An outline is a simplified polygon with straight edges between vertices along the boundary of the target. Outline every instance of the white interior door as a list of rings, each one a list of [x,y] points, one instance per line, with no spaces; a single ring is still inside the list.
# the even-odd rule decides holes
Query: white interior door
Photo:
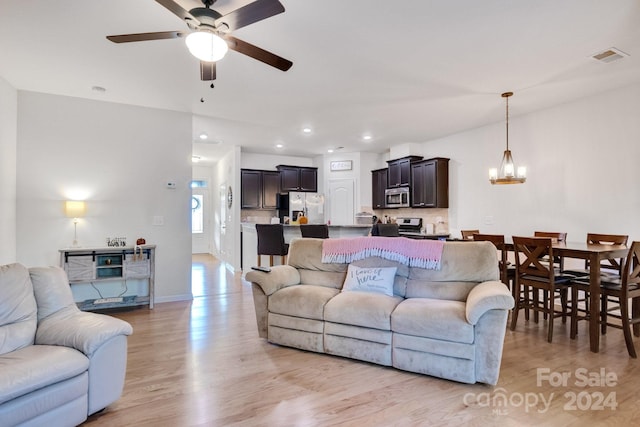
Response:
[[[340,179],[338,180],[330,180],[327,200],[329,208],[327,219],[333,225],[350,225],[354,224],[355,215],[354,208],[355,203],[354,196],[354,191],[355,183],[353,179]]]
[[[210,213],[211,209],[208,188],[192,188],[191,210],[192,214],[192,253],[211,253],[210,242],[210,235],[211,231],[210,224]]]

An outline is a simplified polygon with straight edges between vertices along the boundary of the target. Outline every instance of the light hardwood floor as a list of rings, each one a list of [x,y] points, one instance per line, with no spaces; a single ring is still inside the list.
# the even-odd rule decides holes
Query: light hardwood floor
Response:
[[[193,256],[194,301],[157,304],[154,310],[142,309],[112,314],[131,323],[135,333],[130,337],[126,384],[121,399],[86,422],[87,426],[438,426],[450,425],[489,426],[545,426],[640,425],[640,399],[635,387],[640,385],[640,361],[628,357],[621,331],[612,329],[602,338],[600,354],[589,352],[587,324],[581,322],[577,340],[569,340],[569,324],[556,323],[553,344],[547,344],[545,323],[526,323],[522,317],[515,332],[507,330],[500,380],[496,387],[479,384],[467,385],[347,359],[271,345],[257,336],[250,285],[237,275],[232,275],[211,256]],[[564,375],[567,380],[554,382]]]

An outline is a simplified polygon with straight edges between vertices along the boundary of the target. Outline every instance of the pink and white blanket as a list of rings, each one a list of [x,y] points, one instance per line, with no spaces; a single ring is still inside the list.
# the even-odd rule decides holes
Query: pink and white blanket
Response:
[[[353,261],[375,256],[394,261],[413,267],[418,267],[426,269],[439,270],[444,245],[444,241],[411,239],[402,237],[391,237],[367,236],[368,237],[345,238],[332,238],[323,240],[322,263],[349,263]]]

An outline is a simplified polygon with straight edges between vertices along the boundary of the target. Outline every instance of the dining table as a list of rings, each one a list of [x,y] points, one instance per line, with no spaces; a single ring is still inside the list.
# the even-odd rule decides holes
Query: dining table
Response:
[[[600,298],[601,278],[600,265],[602,260],[626,257],[629,249],[627,245],[617,244],[592,244],[584,242],[559,242],[552,245],[553,249],[554,255],[567,258],[589,260],[589,301],[590,305],[589,310],[589,326],[590,348],[592,352],[599,353],[600,327],[599,329],[600,309]]]
[[[559,242],[553,241],[552,246],[554,256],[576,259],[588,260],[589,264],[589,330],[590,350],[595,353],[599,353],[600,335],[599,321],[600,317],[600,297],[601,277],[600,266],[602,260],[619,258],[623,258],[627,256],[629,248],[627,245],[619,244],[592,244],[584,242]],[[512,242],[505,242],[505,249],[509,251],[515,251]]]

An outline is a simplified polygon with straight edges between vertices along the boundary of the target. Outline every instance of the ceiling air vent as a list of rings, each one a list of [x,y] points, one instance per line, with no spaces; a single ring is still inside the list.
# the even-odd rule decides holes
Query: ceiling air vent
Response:
[[[625,57],[629,56],[627,53],[623,52],[618,49],[614,48],[610,48],[606,50],[595,54],[590,57],[596,60],[604,63],[608,63],[616,61]]]

